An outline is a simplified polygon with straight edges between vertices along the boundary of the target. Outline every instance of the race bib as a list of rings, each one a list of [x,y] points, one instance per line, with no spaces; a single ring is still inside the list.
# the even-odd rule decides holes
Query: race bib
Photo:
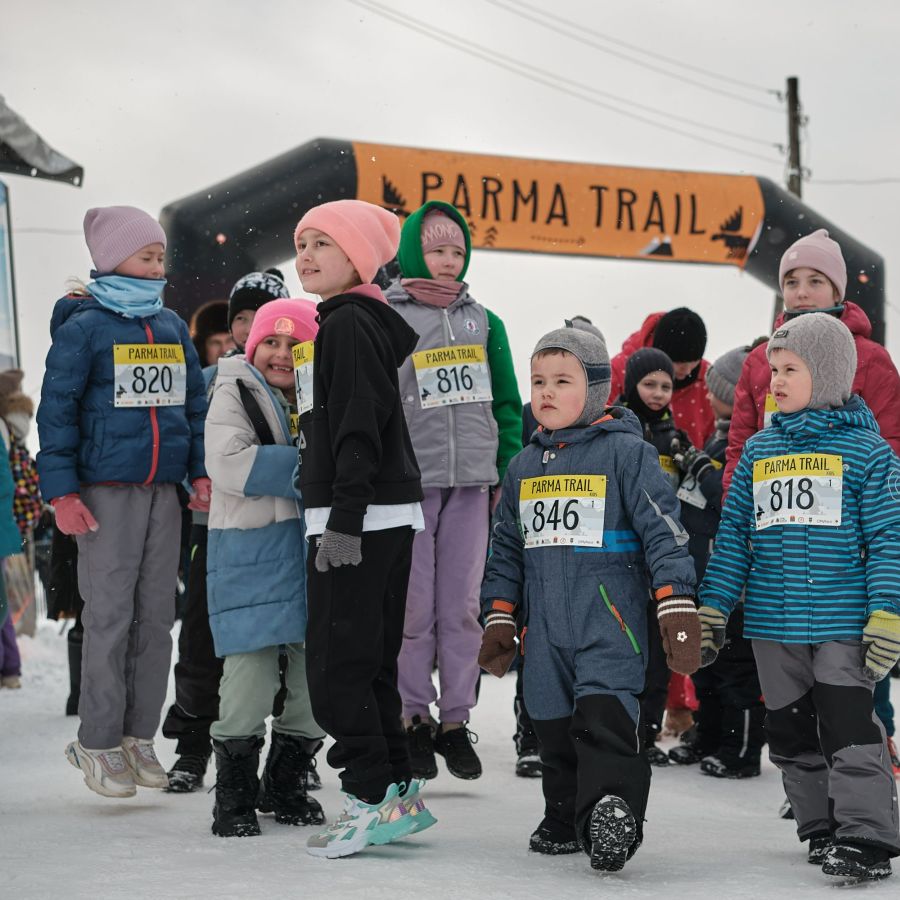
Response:
[[[606,488],[607,478],[601,475],[562,475],[522,479],[520,487],[519,513],[526,549],[556,545],[601,547],[603,542]]]
[[[661,454],[659,458],[660,465],[664,473],[675,488],[677,489],[680,479],[680,473],[673,457],[669,455]]]
[[[771,393],[767,393],[765,398],[764,415],[764,428],[768,428],[771,424],[772,415],[779,410],[773,395]]]
[[[823,454],[797,454],[767,458],[756,461],[753,466],[753,490],[757,531],[776,525],[813,525],[837,527],[841,524],[843,469],[842,456]]]
[[[170,406],[184,405],[186,398],[186,377],[187,373],[184,349],[180,344],[115,344],[113,348],[114,362],[114,407]]]
[[[313,371],[314,345],[312,341],[297,343],[292,347],[292,351],[298,415],[302,415],[313,408]]]
[[[289,419],[289,432],[292,439],[296,441],[300,431],[299,422],[300,414],[291,413]]]
[[[707,500],[700,488],[699,481],[691,475],[685,477],[678,489],[677,494],[677,498],[681,501],[699,509],[705,509],[707,505]],[[715,460],[710,460],[711,465],[717,469],[722,469],[722,463]]]
[[[485,348],[481,345],[459,345],[415,352],[412,357],[418,385],[421,408],[427,408],[454,404],[489,401],[493,399]]]

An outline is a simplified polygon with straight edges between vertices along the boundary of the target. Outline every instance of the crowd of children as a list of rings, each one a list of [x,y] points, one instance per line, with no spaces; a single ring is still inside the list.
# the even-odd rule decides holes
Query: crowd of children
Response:
[[[258,811],[284,824],[319,826],[305,843],[308,854],[332,859],[404,838],[437,824],[423,794],[440,756],[457,779],[483,775],[470,724],[481,669],[501,677],[518,658],[521,774],[541,774],[545,810],[528,843],[536,854],[585,853],[593,870],[619,871],[640,847],[653,765],[694,764],[713,778],[754,778],[767,740],[811,862],[838,879],[886,878],[900,846],[885,679],[900,657],[900,422],[897,371],[858,306],[845,299],[847,276],[840,248],[823,230],[801,238],[783,255],[779,276],[786,307],[771,338],[707,361],[705,323],[688,308],[651,315],[612,360],[601,331],[579,316],[542,336],[531,354],[530,403],[523,412],[505,327],[497,315],[474,299],[466,280],[472,242],[465,217],[449,203],[430,201],[405,219],[362,200],[338,200],[307,210],[293,233],[297,275],[310,300],[291,299],[277,270],[247,273],[225,302],[206,304],[188,325],[163,305],[165,232],[151,216],[130,206],[90,209],[83,227],[95,270],[56,304],[38,416],[40,485],[70,557],[74,535],[83,637],[77,642],[79,731],[65,753],[92,790],[107,797],[131,797],[139,786],[183,792],[200,788],[212,753],[217,764],[212,832],[222,837],[260,835]],[[192,512],[186,600],[175,669],[176,696],[162,731],[177,742],[177,763],[167,774],[154,753],[170,664],[183,504]],[[344,807],[329,819],[315,798],[315,755],[328,736],[327,762],[340,772]],[[19,552],[21,541],[0,477],[0,510],[9,505],[11,530],[0,527],[0,554]],[[0,647],[0,685],[11,687],[17,663],[4,625]],[[666,754],[657,745],[667,705],[682,741]],[[401,275],[383,292],[374,279],[396,255]],[[258,775],[270,715],[270,748]]]

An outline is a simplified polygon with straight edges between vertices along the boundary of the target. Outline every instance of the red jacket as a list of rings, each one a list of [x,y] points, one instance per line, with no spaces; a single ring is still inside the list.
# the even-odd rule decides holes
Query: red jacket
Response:
[[[707,398],[705,376],[710,364],[702,359],[698,378],[689,385],[674,391],[670,406],[676,427],[684,431],[693,445],[701,449],[715,429],[715,416]],[[612,375],[609,403],[614,403],[623,394],[625,370],[628,358],[639,349],[652,346],[653,336],[657,323],[665,313],[659,312],[648,315],[640,329],[624,341],[621,352],[611,360]]]
[[[852,392],[862,397],[878,422],[882,437],[888,441],[896,453],[900,454],[900,377],[886,349],[870,339],[871,325],[864,311],[856,303],[845,301],[841,320],[854,336],[858,359],[856,374],[852,386]],[[723,478],[723,490],[727,491],[734,470],[746,441],[765,426],[765,405],[770,386],[770,368],[766,353],[766,344],[761,344],[750,353],[744,363],[736,389]],[[775,322],[776,330],[784,320],[783,314]]]

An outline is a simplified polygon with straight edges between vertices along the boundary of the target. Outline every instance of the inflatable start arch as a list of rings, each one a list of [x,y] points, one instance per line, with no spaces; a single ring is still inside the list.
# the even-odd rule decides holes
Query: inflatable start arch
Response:
[[[431,198],[450,202],[467,216],[475,249],[579,255],[664,262],[684,262],[740,266],[776,292],[779,257],[794,240],[823,226],[840,243],[848,266],[848,298],[862,305],[873,324],[873,339],[884,341],[884,263],[881,257],[771,181],[762,177],[558,162],[318,139],[165,207],[160,218],[168,236],[168,304],[185,316],[208,299],[226,297],[233,282],[244,273],[280,263],[293,255],[293,228],[310,207],[334,199],[357,198],[386,207],[403,218]]]

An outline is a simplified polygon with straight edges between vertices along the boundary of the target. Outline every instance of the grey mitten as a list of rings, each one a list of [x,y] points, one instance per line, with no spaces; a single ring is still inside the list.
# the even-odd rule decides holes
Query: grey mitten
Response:
[[[319,541],[315,562],[316,569],[320,572],[326,572],[330,567],[335,568],[345,565],[359,565],[361,561],[361,537],[333,531],[326,528]]]

